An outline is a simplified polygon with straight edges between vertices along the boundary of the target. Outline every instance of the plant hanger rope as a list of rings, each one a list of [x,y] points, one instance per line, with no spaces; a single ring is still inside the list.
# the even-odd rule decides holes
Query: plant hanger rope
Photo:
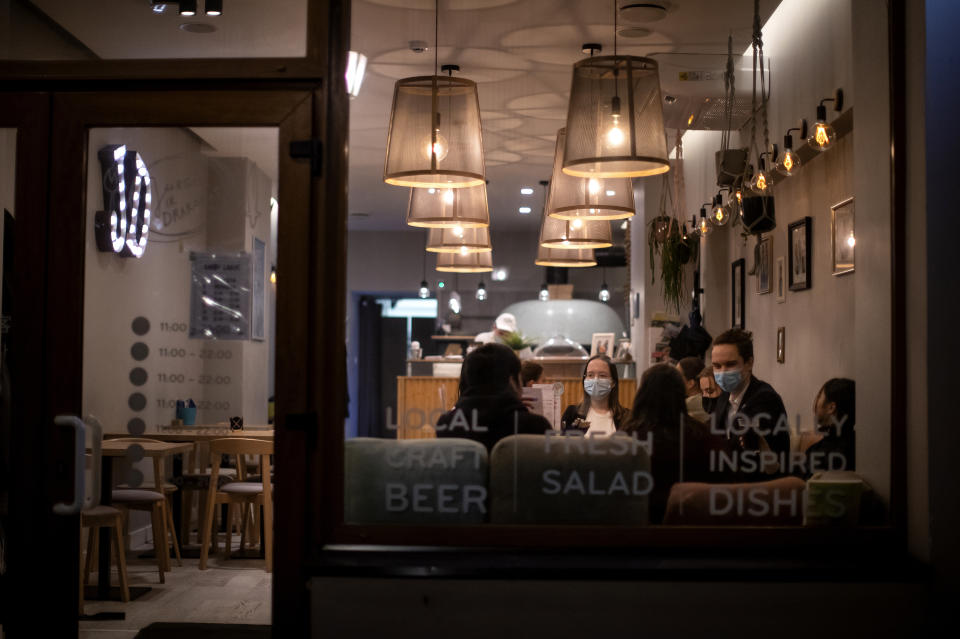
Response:
[[[756,128],[757,120],[762,114],[763,120],[763,139],[764,145],[763,152],[770,148],[767,113],[767,106],[770,88],[767,84],[764,62],[762,34],[759,9],[759,0],[754,0],[753,41],[753,67],[752,82],[753,80],[751,130],[750,149],[756,153],[759,162],[760,152],[756,144]],[[759,67],[760,81],[760,105],[757,104],[757,71]]]

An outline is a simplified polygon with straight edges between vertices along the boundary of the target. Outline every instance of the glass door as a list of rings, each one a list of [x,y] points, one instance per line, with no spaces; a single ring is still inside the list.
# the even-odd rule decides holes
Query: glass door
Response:
[[[31,317],[42,333],[37,387],[48,392],[32,409],[52,433],[54,415],[72,415],[103,428],[103,463],[88,462],[87,477],[101,476],[100,503],[124,512],[128,589],[131,600],[148,590],[168,590],[186,582],[210,587],[218,568],[242,567],[257,576],[256,587],[237,596],[250,599],[248,623],[270,623],[272,590],[269,560],[273,527],[264,501],[303,500],[297,482],[286,482],[289,490],[268,500],[261,495],[268,484],[255,460],[266,459],[272,477],[283,482],[286,415],[291,411],[289,349],[277,346],[276,335],[303,334],[306,276],[298,266],[309,262],[309,244],[297,241],[309,227],[312,177],[309,159],[291,158],[291,149],[312,139],[311,91],[212,91],[61,94],[53,96],[49,222],[48,247],[41,255],[40,306]],[[260,472],[261,496],[231,507],[211,530],[220,532],[220,548],[232,538],[236,564],[212,555],[202,575],[198,564],[206,513],[228,509],[206,507],[207,490],[185,476],[209,473],[211,439],[271,441],[270,455],[235,456],[221,474],[235,480]],[[76,636],[82,542],[91,535],[90,518],[73,515],[36,553],[61,548],[59,562],[44,575],[47,594],[66,621],[57,636]],[[123,588],[111,559],[109,530],[82,549],[100,548],[84,593],[86,613],[122,613]],[[193,610],[157,608],[156,620],[217,621],[227,613],[203,598],[186,596]],[[67,453],[52,466],[57,477],[71,475],[74,467]],[[13,485],[10,502],[28,498],[25,488]],[[150,492],[161,495],[162,506],[149,504]],[[238,553],[240,532],[248,543],[245,553]],[[284,544],[282,531],[274,536],[274,545]]]

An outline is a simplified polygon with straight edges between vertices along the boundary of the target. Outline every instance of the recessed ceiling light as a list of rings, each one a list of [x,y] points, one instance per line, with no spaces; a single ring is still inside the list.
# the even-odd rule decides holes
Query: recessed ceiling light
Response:
[[[217,27],[207,23],[182,23],[178,27],[184,31],[197,34],[208,34],[217,31]]]
[[[531,208],[529,207],[524,206],[519,208],[518,210],[520,214],[527,214],[531,213]]]
[[[534,192],[533,188],[527,187],[523,187],[520,191],[522,195],[532,195]]]
[[[668,10],[666,3],[662,2],[644,3],[625,3],[620,6],[620,16],[625,22],[632,23],[645,23],[658,21],[666,17]]]

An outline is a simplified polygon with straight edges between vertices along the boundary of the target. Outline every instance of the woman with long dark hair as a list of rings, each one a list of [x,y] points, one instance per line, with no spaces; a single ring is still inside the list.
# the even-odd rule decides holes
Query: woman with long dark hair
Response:
[[[721,449],[725,447],[723,440],[710,434],[703,424],[688,416],[686,406],[686,387],[683,377],[675,367],[668,364],[656,364],[644,372],[630,413],[623,426],[625,432],[633,434],[642,441],[652,440],[651,468],[654,484],[650,497],[650,522],[660,523],[666,510],[668,495],[673,484],[682,481],[705,481],[712,479],[709,472],[709,451],[713,448]]]
[[[580,404],[570,404],[565,410],[561,419],[564,430],[579,429],[586,430],[586,435],[609,435],[620,429],[628,412],[619,402],[619,381],[616,367],[606,355],[596,355],[587,360],[582,376],[584,395]],[[583,423],[590,424],[586,428]]]

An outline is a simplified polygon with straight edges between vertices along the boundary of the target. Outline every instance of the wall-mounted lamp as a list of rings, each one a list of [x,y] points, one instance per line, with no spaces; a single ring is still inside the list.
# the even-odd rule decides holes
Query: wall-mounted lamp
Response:
[[[705,237],[711,232],[712,228],[707,219],[706,211],[706,207],[709,204],[704,204],[700,210],[700,218],[698,223],[698,227],[700,235]]]
[[[711,211],[710,222],[717,226],[725,226],[729,221],[731,217],[729,208],[722,204],[722,196],[719,191],[714,198]]]
[[[783,140],[784,150],[782,155],[776,163],[776,170],[783,175],[788,176],[792,176],[800,166],[801,162],[799,158],[793,150],[793,140],[790,134],[793,131],[798,131],[801,138],[803,139],[807,137],[807,123],[805,119],[800,119],[798,127],[793,127],[787,130]]]
[[[277,283],[277,278],[276,269],[275,265],[272,265],[271,268],[269,279],[270,283],[274,285]]]
[[[826,98],[821,100],[816,110],[817,119],[813,127],[807,140],[808,144],[815,149],[822,152],[828,150],[832,145],[836,137],[836,133],[831,125],[827,123],[825,102],[834,102],[834,110],[838,112],[842,110],[843,102],[843,90],[838,88],[833,98]]]
[[[770,186],[770,182],[766,172],[765,155],[769,155],[769,152],[762,152],[758,160],[758,169],[750,181],[749,185],[752,190],[761,195],[766,195]]]

